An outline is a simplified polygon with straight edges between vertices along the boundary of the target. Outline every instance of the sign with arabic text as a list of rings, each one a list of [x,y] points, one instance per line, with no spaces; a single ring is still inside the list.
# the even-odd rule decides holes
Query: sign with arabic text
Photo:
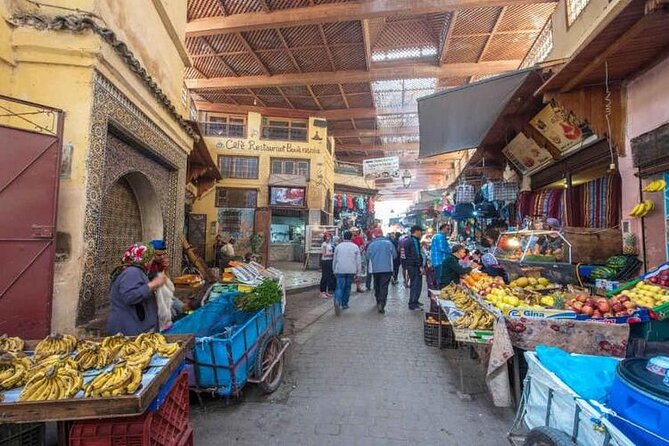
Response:
[[[399,157],[386,157],[382,158],[368,159],[363,160],[363,177],[368,180],[401,178],[400,177]]]

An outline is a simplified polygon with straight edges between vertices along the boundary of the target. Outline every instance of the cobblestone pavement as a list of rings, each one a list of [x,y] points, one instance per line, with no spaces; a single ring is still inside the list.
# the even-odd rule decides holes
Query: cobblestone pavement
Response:
[[[286,316],[293,321],[289,334],[293,342],[287,361],[287,372],[283,386],[272,396],[261,395],[253,386],[247,386],[241,400],[227,403],[220,399],[205,399],[203,407],[192,404],[191,419],[195,427],[195,440],[198,445],[411,445],[434,444],[476,446],[508,444],[505,435],[512,422],[512,410],[493,408],[484,390],[483,372],[466,350],[438,350],[423,344],[422,312],[408,312],[406,302],[408,291],[401,287],[392,289],[386,314],[382,316],[375,311],[372,293],[352,294],[351,308],[336,319],[330,304],[319,299],[317,290],[299,296],[298,311],[292,309],[289,296]],[[460,398],[460,390],[473,395],[471,399]]]

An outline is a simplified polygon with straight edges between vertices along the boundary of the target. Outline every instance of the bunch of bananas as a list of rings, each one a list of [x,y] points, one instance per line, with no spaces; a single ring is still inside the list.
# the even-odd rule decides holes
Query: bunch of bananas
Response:
[[[112,350],[108,348],[92,342],[80,343],[74,360],[78,365],[80,370],[84,371],[93,368],[100,369],[110,364],[114,357]]]
[[[112,369],[97,376],[89,383],[85,390],[85,397],[106,397],[133,394],[138,388],[141,383],[142,373],[141,368],[130,365],[126,361],[122,361],[114,365]]]
[[[134,341],[129,341],[124,343],[121,347],[116,354],[118,358],[124,358],[141,353],[147,349],[150,349],[152,354],[154,349],[151,347],[146,347],[137,343]]]
[[[108,348],[112,351],[115,356],[121,348],[129,339],[124,335],[119,333],[118,334],[104,338],[101,343],[102,347]]]
[[[467,293],[453,284],[445,288],[450,298],[455,304],[458,310],[464,313],[463,316],[452,322],[453,327],[457,328],[461,328],[485,330],[489,330],[493,328],[493,324],[495,319],[493,315],[488,312],[476,301]]]
[[[141,333],[133,342],[147,348],[151,348],[162,357],[172,358],[179,350],[180,346],[178,343],[168,343],[166,338],[162,334],[156,333]]]
[[[176,343],[169,343],[161,345],[156,348],[156,352],[161,356],[166,358],[170,358],[174,356],[180,349],[180,344],[175,342]]]
[[[644,187],[643,191],[646,192],[657,192],[664,191],[667,185],[666,181],[662,179],[658,179],[660,180],[654,180],[650,183]]]
[[[639,203],[630,211],[629,216],[638,218],[646,216],[649,212],[653,210],[655,207],[654,203],[650,200],[644,200],[643,202]]]
[[[144,350],[138,353],[131,355],[126,356],[125,359],[126,363],[130,366],[137,367],[141,370],[146,369],[149,365],[153,356],[154,350],[149,347]]]
[[[72,368],[65,364],[57,364],[41,370],[30,377],[24,388],[20,394],[18,400],[21,401],[34,401],[57,400],[73,398],[83,386],[83,380],[81,372]]]
[[[15,353],[7,352],[0,355],[0,390],[7,390],[19,387],[25,383],[28,377],[28,371],[31,364],[28,358],[21,353]]]
[[[57,354],[39,358],[34,358],[34,363],[29,371],[31,376],[38,373],[46,370],[53,366],[65,366],[74,370],[78,370],[79,366],[77,362],[68,354]]]
[[[37,344],[35,348],[34,354],[36,358],[43,358],[47,356],[65,354],[69,354],[77,347],[77,340],[74,336],[66,334],[51,334]]]
[[[0,338],[0,351],[13,352],[19,352],[23,350],[24,346],[24,342],[21,338],[17,337],[9,337],[4,333]]]

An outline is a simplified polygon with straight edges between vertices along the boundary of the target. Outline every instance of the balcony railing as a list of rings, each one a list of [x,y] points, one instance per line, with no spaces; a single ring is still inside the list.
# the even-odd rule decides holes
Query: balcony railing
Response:
[[[200,125],[204,132],[204,136],[216,136],[221,137],[242,138],[246,138],[246,125],[238,123],[205,122],[201,122]]]
[[[363,171],[362,164],[355,163],[351,163],[339,161],[335,161],[335,173],[339,174],[359,176],[363,176]]]

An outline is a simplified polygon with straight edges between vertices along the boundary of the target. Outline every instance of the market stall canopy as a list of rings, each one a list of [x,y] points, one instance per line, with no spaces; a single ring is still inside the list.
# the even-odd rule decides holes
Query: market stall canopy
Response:
[[[556,74],[551,77],[541,88],[540,92],[566,92],[587,86],[604,85],[606,78],[606,72],[608,68],[608,81],[612,83],[623,80],[661,60],[669,48],[669,0],[623,0],[616,3],[606,20],[598,27]]]
[[[418,110],[420,130],[420,141],[419,158],[478,147],[497,120],[500,114],[530,74],[535,69],[526,69],[488,79],[468,85],[418,99]]]

